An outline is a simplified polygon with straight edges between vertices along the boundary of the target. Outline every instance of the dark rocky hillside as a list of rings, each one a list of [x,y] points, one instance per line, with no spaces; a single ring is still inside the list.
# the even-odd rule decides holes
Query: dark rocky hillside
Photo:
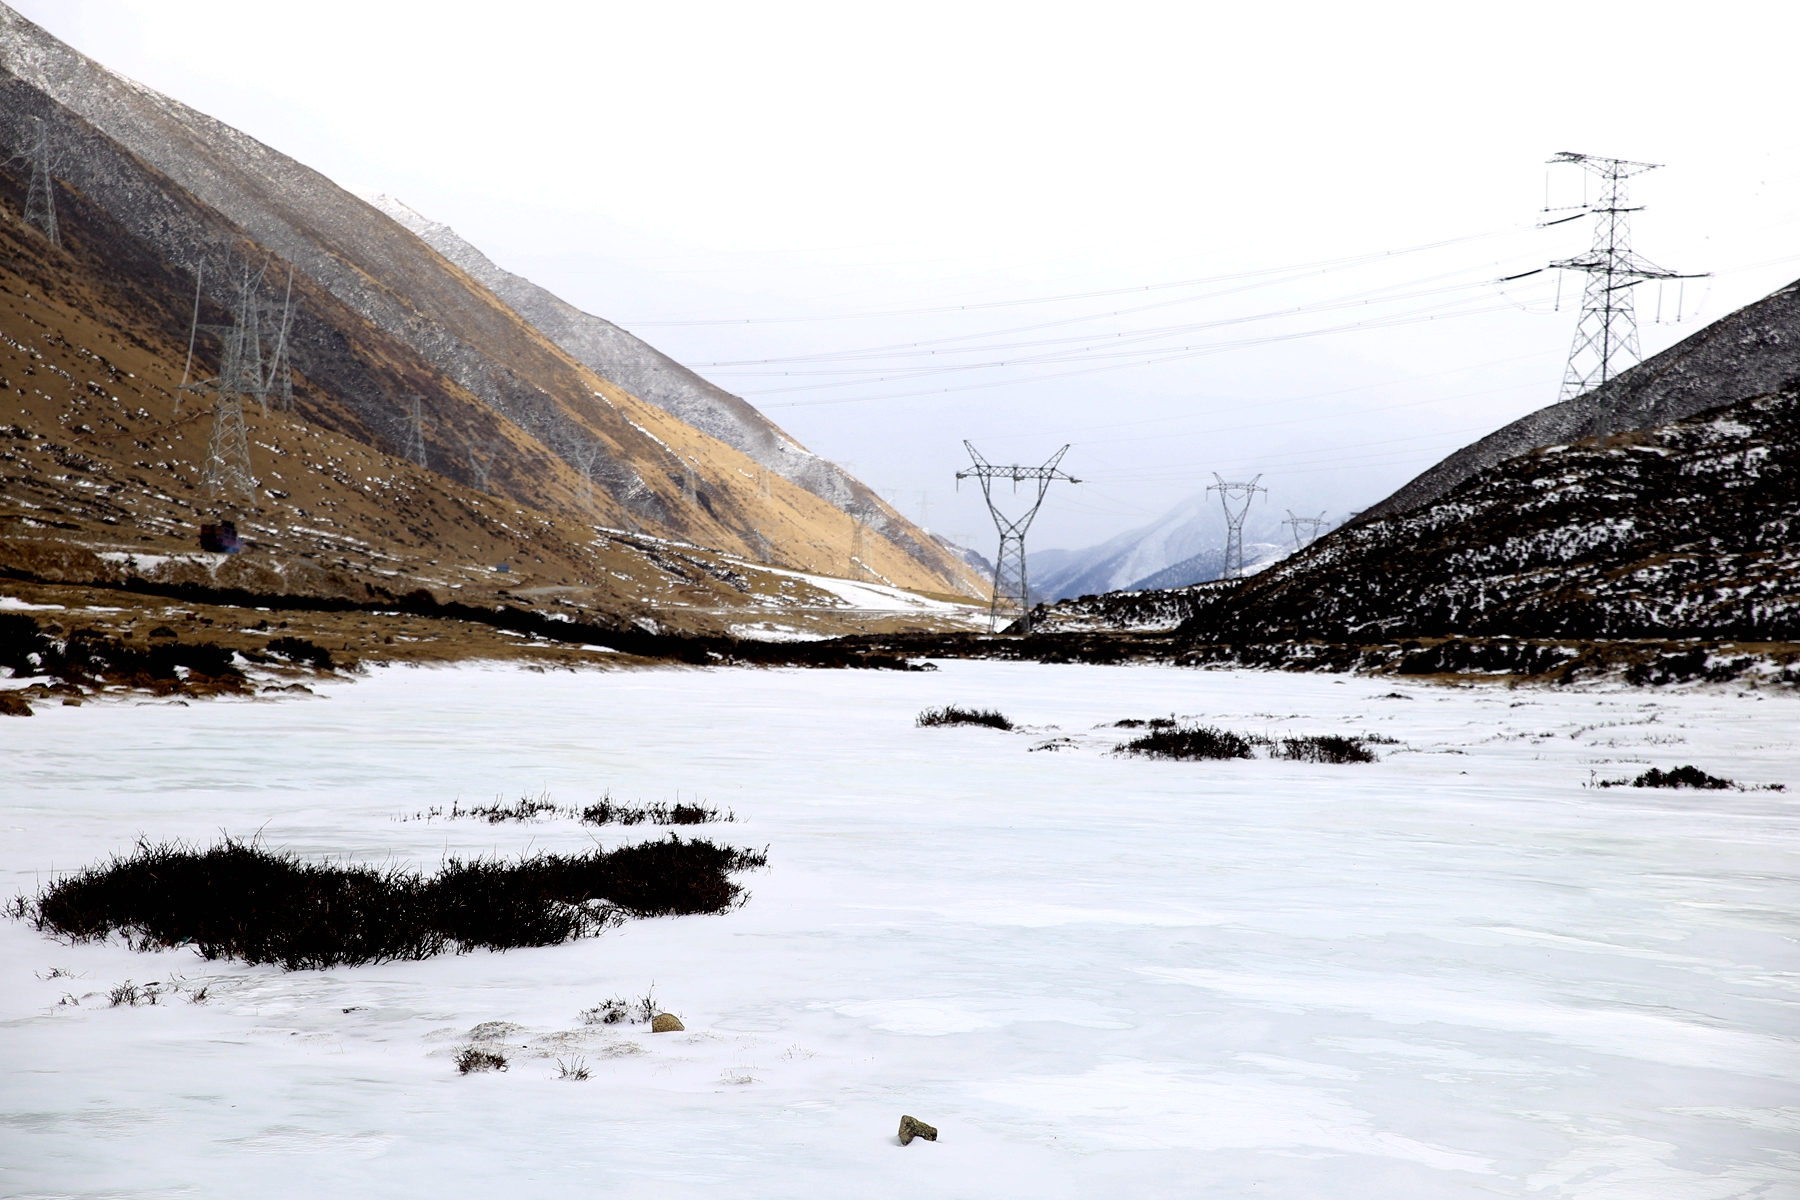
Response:
[[[1423,638],[1470,637],[1568,640],[1686,638],[1800,642],[1800,380],[1786,387],[1652,430],[1541,448],[1481,472],[1432,504],[1348,527],[1241,583],[1089,596],[1039,610],[1042,633],[1107,630],[1159,631],[1182,643],[1315,642],[1373,644]]]
[[[1197,593],[1179,636],[1209,641],[1290,639],[1359,642],[1450,636],[1581,639],[1698,637],[1775,643],[1800,640],[1800,390],[1799,379],[1786,387],[1649,431],[1542,448],[1479,473],[1440,499],[1410,512],[1365,521],[1233,588]]]
[[[1532,413],[1459,450],[1360,515],[1362,521],[1413,510],[1440,497],[1480,471],[1541,446],[1653,428],[1747,397],[1773,391],[1800,375],[1800,282],[1796,282],[1699,330],[1691,336],[1589,392]]]

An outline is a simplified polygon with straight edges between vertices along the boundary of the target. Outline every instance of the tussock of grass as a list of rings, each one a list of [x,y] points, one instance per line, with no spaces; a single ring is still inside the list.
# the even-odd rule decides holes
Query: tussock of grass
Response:
[[[1009,719],[996,710],[981,710],[948,705],[941,708],[924,710],[918,714],[916,725],[920,727],[935,727],[961,725],[975,725],[1009,731],[1014,728]]]
[[[581,810],[579,820],[594,825],[617,824],[629,826],[646,823],[661,825],[688,825],[716,822],[735,823],[735,813],[728,810],[723,812],[711,806],[699,803],[659,803],[642,806],[628,806],[615,803],[608,794],[595,804]]]
[[[507,1071],[509,1064],[504,1055],[467,1046],[457,1057],[456,1064],[459,1073],[464,1075],[490,1071]]]
[[[1295,761],[1338,764],[1376,762],[1378,757],[1364,745],[1366,739],[1336,735],[1284,737],[1272,743],[1271,757]]]
[[[612,1024],[647,1024],[653,1021],[660,1009],[652,986],[644,995],[634,1000],[617,995],[581,1013],[582,1022],[589,1025]]]
[[[191,945],[206,959],[232,958],[295,969],[426,958],[443,952],[553,945],[615,927],[627,918],[721,912],[746,896],[729,874],[766,865],[766,854],[670,835],[667,840],[575,855],[541,854],[514,862],[450,860],[432,877],[395,868],[310,863],[231,839],[207,849],[140,843],[134,853],[54,882],[32,899],[15,904],[15,914],[33,922],[39,930],[75,941],[101,940],[117,931],[141,950]]]
[[[1171,722],[1118,747],[1119,752],[1165,759],[1200,760],[1247,759],[1253,757],[1252,742],[1242,735],[1212,726],[1180,726]]]

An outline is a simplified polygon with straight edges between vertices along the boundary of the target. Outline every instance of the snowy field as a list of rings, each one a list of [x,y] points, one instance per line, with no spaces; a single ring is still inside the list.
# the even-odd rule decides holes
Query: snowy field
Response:
[[[433,866],[445,855],[587,848],[591,831],[555,818],[530,825],[396,820],[429,807],[549,791],[558,802],[704,799],[741,817],[702,833],[770,851],[747,906],[723,916],[640,921],[598,939],[560,947],[307,973],[49,941],[18,920],[0,923],[0,1195],[41,1197],[925,1197],[1198,1196],[1676,1200],[1800,1197],[1800,702],[1784,696],[1431,688],[1298,675],[952,662],[933,674],[676,670],[552,675],[505,668],[390,669],[292,701],[52,708],[0,725],[0,866],[9,892],[149,839],[251,836],[300,854]],[[1174,713],[1253,733],[1372,732],[1397,739],[1374,765],[1149,762],[1109,755],[1117,719]],[[1598,790],[1584,783],[1687,763],[1749,783],[1786,782],[1788,793]],[[581,1010],[652,985],[686,1033],[582,1025]],[[949,702],[998,707],[1029,730],[915,729],[917,711]],[[208,1002],[108,1007],[106,993],[123,982],[208,986]],[[509,1072],[460,1077],[451,1062],[477,1025],[510,1050]],[[938,1143],[896,1144],[903,1112],[939,1126]],[[555,1063],[580,1056],[593,1077],[560,1081]],[[663,832],[605,829],[608,846]]]

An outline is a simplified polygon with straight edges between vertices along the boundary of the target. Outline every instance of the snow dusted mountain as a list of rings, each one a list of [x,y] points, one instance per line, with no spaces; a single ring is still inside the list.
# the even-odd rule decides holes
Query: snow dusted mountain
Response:
[[[1227,528],[1219,498],[1203,491],[1184,500],[1150,523],[1083,550],[1033,550],[1030,561],[1033,594],[1049,601],[1083,595],[1151,587],[1175,587],[1217,578],[1221,572]],[[1244,528],[1246,566],[1274,561],[1283,551],[1282,511],[1259,496],[1247,516]]]
[[[1179,588],[1222,578],[1224,565],[1224,549],[1222,544],[1207,549],[1196,555],[1148,576],[1132,585],[1131,590]],[[1244,544],[1244,574],[1253,575],[1291,555],[1296,550],[1292,542],[1286,545],[1259,542]]]

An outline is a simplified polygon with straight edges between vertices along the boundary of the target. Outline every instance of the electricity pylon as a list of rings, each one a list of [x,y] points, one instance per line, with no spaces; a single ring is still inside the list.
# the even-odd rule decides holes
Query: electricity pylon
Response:
[[[873,579],[873,573],[866,563],[867,547],[867,518],[865,510],[861,508],[853,508],[847,512],[853,522],[850,563],[857,579]]]
[[[48,127],[41,117],[32,117],[34,124],[31,144],[22,156],[28,161],[31,173],[23,215],[24,224],[38,226],[52,245],[61,246],[56,216],[50,142]]]
[[[469,467],[477,490],[485,494],[492,494],[490,487],[491,471],[504,444],[498,440],[472,439],[466,441],[464,447]]]
[[[406,440],[402,455],[423,468],[428,468],[428,448],[425,436],[425,429],[432,422],[424,411],[423,398],[416,394],[409,394],[403,408],[403,419]]]
[[[1579,271],[1587,275],[1582,307],[1559,396],[1559,402],[1576,397],[1602,385],[1640,360],[1641,354],[1631,288],[1646,281],[1705,277],[1665,270],[1636,255],[1631,249],[1628,213],[1642,209],[1628,205],[1627,180],[1661,165],[1560,151],[1550,162],[1575,164],[1599,177],[1601,190],[1597,203],[1581,206],[1596,216],[1592,245],[1585,255],[1549,263],[1552,268]]]
[[[591,512],[594,508],[593,472],[603,456],[603,446],[598,441],[582,440],[570,444],[567,453],[581,476],[582,482],[578,500]]]
[[[201,296],[198,271],[194,316],[190,336],[190,372],[192,345],[200,327],[221,337],[220,371],[216,377],[189,383],[186,370],[179,389],[213,396],[214,417],[202,479],[209,498],[219,500],[237,495],[256,508],[254,479],[243,415],[243,399],[254,396],[266,416],[271,394],[291,407],[291,368],[288,362],[287,338],[292,316],[292,270],[272,348],[265,348],[264,318],[273,314],[274,305],[260,298],[268,261],[253,274],[247,261],[240,266],[235,284],[237,293],[232,325],[200,325],[198,319]]]
[[[1081,482],[1056,467],[1069,448],[1067,444],[1040,467],[1000,466],[989,464],[966,439],[964,443],[974,464],[954,476],[959,483],[965,478],[979,478],[984,496],[1001,538],[996,558],[990,614],[990,633],[1014,626],[1021,633],[1029,633],[1031,609],[1024,536],[1043,502],[1049,483],[1059,478],[1073,484]],[[1022,517],[1008,518],[995,503],[991,491],[993,479],[1012,479],[1015,494],[1021,481],[1036,481],[1036,497]]]
[[[1227,482],[1215,472],[1216,484],[1207,486],[1207,492],[1219,491],[1228,527],[1224,564],[1221,578],[1234,579],[1243,577],[1242,524],[1257,492],[1267,493],[1267,489],[1259,486],[1260,474],[1247,482]],[[1242,501],[1234,512],[1233,501]]]
[[[767,565],[772,562],[772,543],[760,526],[752,526],[749,531],[751,544],[761,564]]]
[[[1292,527],[1296,545],[1297,552],[1319,536],[1321,530],[1330,523],[1323,512],[1317,517],[1300,517],[1293,515],[1292,510],[1288,510],[1289,517],[1281,524]],[[1303,528],[1307,533],[1302,534]]]

